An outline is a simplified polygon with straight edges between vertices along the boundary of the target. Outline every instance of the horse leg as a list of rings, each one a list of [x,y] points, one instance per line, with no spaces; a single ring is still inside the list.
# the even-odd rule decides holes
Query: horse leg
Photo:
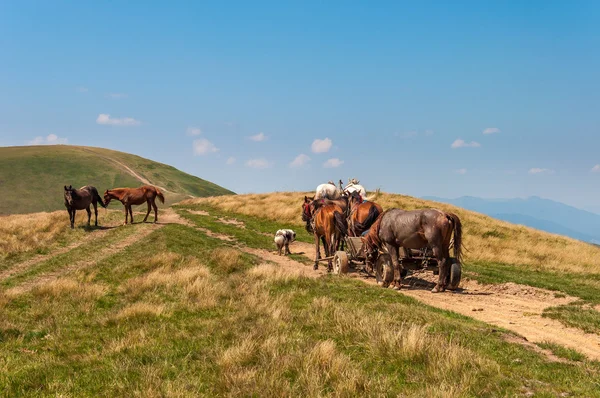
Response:
[[[95,224],[96,228],[98,225],[97,215],[98,216],[97,204],[95,201],[93,204],[95,216]]]
[[[130,205],[128,206],[130,217],[130,223],[133,224],[134,222],[132,210],[132,206]]]
[[[394,278],[392,283],[392,287],[397,290],[399,290],[401,286],[401,269],[402,267],[399,261],[399,248],[391,244],[386,243],[387,250],[390,255],[394,269]],[[386,287],[385,284],[382,286]]]
[[[158,209],[155,201],[156,200],[152,201],[152,205],[154,210],[155,217],[155,221],[153,222],[157,223],[158,221]]]
[[[128,212],[127,205],[124,205],[125,213],[125,221],[124,225],[127,225],[128,219]]]
[[[87,225],[90,226],[91,218],[91,212],[90,205],[88,205],[86,209],[86,211],[88,215],[88,220]]]
[[[314,234],[315,238],[316,253],[315,262],[313,268],[315,270],[319,269],[318,268],[318,264],[320,257],[320,239],[319,237],[316,233]]]
[[[68,210],[69,216],[69,220],[71,228],[72,229],[74,229],[74,214],[75,210],[69,209]]]
[[[144,223],[146,222],[151,210],[151,207],[150,200],[147,200],[147,213],[143,221]]]
[[[324,241],[324,247],[325,255],[326,257],[330,257],[332,255],[331,250],[331,245],[332,245],[330,236],[325,236],[327,237],[323,237]],[[328,260],[327,261],[327,272],[331,272],[332,270],[332,260],[330,259]]]
[[[449,250],[445,250],[437,246],[433,246],[433,255],[436,259],[438,263],[439,272],[439,276],[437,285],[432,289],[432,293],[436,293],[445,291],[446,285],[446,281],[449,270],[448,268],[449,262],[448,260],[449,256]]]

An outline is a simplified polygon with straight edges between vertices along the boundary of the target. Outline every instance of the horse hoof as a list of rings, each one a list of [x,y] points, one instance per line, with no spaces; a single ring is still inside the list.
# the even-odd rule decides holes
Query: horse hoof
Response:
[[[318,266],[316,263],[313,267],[313,270],[318,270]]]
[[[441,290],[436,286],[430,291],[433,293],[439,293]]]

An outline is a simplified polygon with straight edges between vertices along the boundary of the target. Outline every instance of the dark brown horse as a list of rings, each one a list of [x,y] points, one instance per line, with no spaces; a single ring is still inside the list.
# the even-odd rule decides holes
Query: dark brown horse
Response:
[[[374,202],[365,202],[358,191],[355,191],[350,194],[349,201],[348,232],[349,236],[360,236],[365,231],[369,229],[383,211],[382,207]]]
[[[439,273],[438,284],[432,289],[433,293],[444,291],[449,280],[450,262],[450,244],[453,233],[454,237],[454,255],[457,261],[461,262],[462,252],[462,225],[458,216],[435,209],[428,209],[409,211],[398,209],[390,209],[379,216],[368,232],[363,241],[371,258],[376,258],[379,249],[383,247],[387,250],[391,257],[394,268],[394,280],[392,284],[395,289],[400,289],[402,267],[398,251],[400,247],[407,249],[420,249],[424,247],[430,247],[438,263]]]
[[[127,224],[128,216],[128,212],[131,218],[131,225],[133,222],[132,205],[140,205],[146,202],[148,206],[146,215],[143,221],[145,223],[151,210],[151,206],[154,209],[155,217],[154,223],[158,221],[158,211],[155,199],[157,196],[162,203],[164,203],[164,197],[160,190],[153,186],[146,185],[138,188],[118,188],[106,190],[104,194],[105,205],[108,206],[108,205],[112,199],[118,200],[125,206],[125,224]]]
[[[95,226],[98,226],[97,216],[98,216],[97,206],[98,202],[102,207],[106,207],[96,188],[92,186],[85,186],[79,189],[75,189],[70,185],[68,188],[65,184],[64,189],[64,197],[65,205],[68,211],[70,219],[71,229],[73,229],[75,220],[76,210],[86,210],[88,214],[88,226],[90,225],[91,217],[91,212],[90,205],[93,205],[95,216]]]
[[[317,270],[320,257],[320,242],[322,241],[324,247],[325,257],[330,257],[334,255],[335,251],[340,245],[343,236],[347,234],[347,226],[343,211],[340,207],[334,204],[319,205],[318,200],[311,201],[306,196],[303,206],[303,212],[302,217],[306,224],[306,229],[314,234],[315,242],[315,258],[314,269]],[[328,259],[328,271],[332,271],[332,259]]]

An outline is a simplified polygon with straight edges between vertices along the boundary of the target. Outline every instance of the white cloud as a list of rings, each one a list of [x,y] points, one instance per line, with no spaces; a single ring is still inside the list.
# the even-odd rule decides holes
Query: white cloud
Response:
[[[267,136],[262,132],[259,133],[253,136],[249,136],[250,140],[257,142],[261,142],[266,140],[267,138]]]
[[[320,139],[315,139],[311,145],[311,149],[313,153],[324,153],[329,151],[332,146],[332,140],[328,138],[326,138],[322,140]]]
[[[481,145],[475,141],[467,142],[461,139],[457,139],[451,144],[451,148],[456,149],[456,148],[467,147],[480,147]]]
[[[200,128],[192,127],[188,127],[186,131],[188,136],[197,136],[202,134],[202,130]]]
[[[201,138],[193,141],[193,149],[194,155],[203,155],[216,152],[219,150],[216,146],[206,139],[205,138]]]
[[[141,124],[140,121],[133,118],[128,117],[122,118],[111,118],[109,114],[100,114],[96,120],[97,124],[103,125],[126,126],[137,126]]]
[[[590,171],[596,173],[600,173],[600,164],[596,164]]]
[[[262,158],[259,158],[255,159],[251,159],[246,162],[246,166],[257,169],[265,169],[270,167],[271,165],[266,159]]]
[[[40,136],[36,137],[33,140],[27,141],[28,146],[29,145],[48,145],[67,144],[68,140],[65,138],[59,138],[57,135],[53,134],[49,134],[48,136],[44,137]]]
[[[296,168],[300,167],[304,165],[308,162],[310,161],[310,157],[304,154],[300,154],[290,163],[290,167],[295,168]]]
[[[554,171],[550,169],[544,168],[532,168],[529,170],[529,174],[552,174]]]
[[[227,165],[233,165],[236,161],[235,157],[229,157],[226,162]]]
[[[463,175],[467,173],[467,169],[466,168],[462,168],[455,171],[457,172],[455,173]]]
[[[110,93],[106,96],[109,98],[114,99],[124,99],[128,97],[127,94],[123,93]]]
[[[490,134],[499,133],[502,131],[498,128],[493,127],[489,127],[483,130],[483,134]]]
[[[336,168],[340,166],[344,163],[344,161],[337,158],[330,158],[332,159],[328,159],[323,165],[323,167],[328,168]]]
[[[76,86],[76,91],[81,93],[85,93],[88,92],[88,88],[81,86],[77,87]]]

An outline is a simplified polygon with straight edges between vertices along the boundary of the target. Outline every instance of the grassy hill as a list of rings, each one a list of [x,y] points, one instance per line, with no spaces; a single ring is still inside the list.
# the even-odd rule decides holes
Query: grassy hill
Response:
[[[177,170],[173,167],[134,155],[100,148],[58,145],[49,146],[0,147],[0,214],[17,214],[64,209],[63,198],[63,185],[71,185],[78,187],[93,184],[101,193],[106,189],[116,187],[134,187],[143,185],[146,181],[164,189],[168,205],[189,196],[196,197],[231,194],[232,192],[213,183]]]

